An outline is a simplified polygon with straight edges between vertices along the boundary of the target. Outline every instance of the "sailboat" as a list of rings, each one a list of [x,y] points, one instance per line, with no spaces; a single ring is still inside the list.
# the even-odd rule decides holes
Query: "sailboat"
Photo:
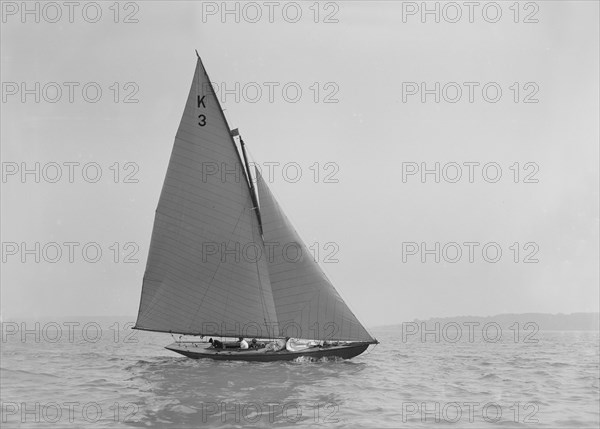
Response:
[[[143,280],[139,311],[134,329],[168,333],[181,335],[167,349],[192,358],[209,358],[219,360],[268,361],[332,358],[349,359],[362,353],[372,344],[378,344],[349,308],[317,263],[287,217],[257,169],[252,174],[245,144],[239,132],[230,128],[201,59],[196,50],[197,61],[190,90],[174,144],[155,216],[147,264]],[[222,341],[226,338],[245,338],[257,347],[241,348],[242,342]],[[200,336],[200,341],[180,339],[184,336]]]

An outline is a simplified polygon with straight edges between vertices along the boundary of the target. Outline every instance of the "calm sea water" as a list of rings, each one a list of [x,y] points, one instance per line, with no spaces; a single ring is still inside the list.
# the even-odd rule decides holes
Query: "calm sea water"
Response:
[[[382,343],[371,351],[349,361],[273,363],[234,363],[187,359],[162,348],[171,341],[170,335],[138,332],[131,336],[120,326],[105,328],[99,338],[95,330],[69,332],[65,325],[57,342],[51,329],[42,327],[22,340],[22,332],[3,336],[1,360],[2,427],[165,427],[169,428],[224,427],[349,427],[444,427],[479,428],[508,427],[532,428],[599,427],[599,336],[597,332],[537,332],[533,341],[524,341],[524,335],[505,334],[499,342],[491,342],[476,334],[472,339],[466,334],[457,343],[431,335],[423,339],[417,336],[404,340],[399,330],[383,329],[372,331]]]

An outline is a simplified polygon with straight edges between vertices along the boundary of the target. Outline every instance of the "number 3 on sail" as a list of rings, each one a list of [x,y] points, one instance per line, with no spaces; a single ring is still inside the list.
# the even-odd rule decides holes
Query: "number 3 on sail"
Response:
[[[347,359],[358,355],[377,342],[355,316],[319,266],[281,208],[258,171],[251,172],[244,142],[237,129],[230,129],[202,62],[198,56],[192,84],[177,133],[156,212],[136,325],[134,329],[199,336],[201,341],[176,341],[165,348],[189,357],[226,360],[263,361],[292,360],[302,356],[316,359],[334,357]],[[297,247],[299,257],[292,260],[280,249],[291,244]],[[254,257],[239,257],[237,249],[254,249]],[[279,245],[267,253],[265,243]]]

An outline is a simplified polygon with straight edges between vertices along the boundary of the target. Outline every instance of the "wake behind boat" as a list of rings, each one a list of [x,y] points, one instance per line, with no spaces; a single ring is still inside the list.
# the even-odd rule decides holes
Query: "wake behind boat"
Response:
[[[253,175],[248,162],[245,144],[237,129],[231,131],[199,55],[182,119],[178,129],[155,217],[147,265],[143,281],[140,306],[135,329],[209,337],[239,337],[268,339],[264,349],[223,349],[204,342],[174,342],[168,349],[192,358],[257,361],[292,360],[302,356],[317,359],[325,357],[352,358],[378,342],[356,318],[317,263],[276,200],[258,170]],[[290,345],[289,337],[300,339]]]

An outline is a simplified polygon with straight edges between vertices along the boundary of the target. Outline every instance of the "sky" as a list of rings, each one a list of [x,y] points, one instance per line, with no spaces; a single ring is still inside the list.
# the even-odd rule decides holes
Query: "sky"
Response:
[[[427,2],[430,13],[423,13],[421,2],[275,2],[272,10],[263,2],[144,2],[81,2],[74,10],[30,2],[25,13],[21,2],[2,2],[1,45],[2,239],[1,318],[136,315],[156,205],[195,66],[197,48],[219,95],[230,126],[239,130],[280,203],[344,299],[367,326],[397,323],[418,318],[529,312],[565,313],[599,311],[599,259],[598,242],[599,52],[598,3],[589,1],[521,2],[483,2],[472,11],[462,3]]]

